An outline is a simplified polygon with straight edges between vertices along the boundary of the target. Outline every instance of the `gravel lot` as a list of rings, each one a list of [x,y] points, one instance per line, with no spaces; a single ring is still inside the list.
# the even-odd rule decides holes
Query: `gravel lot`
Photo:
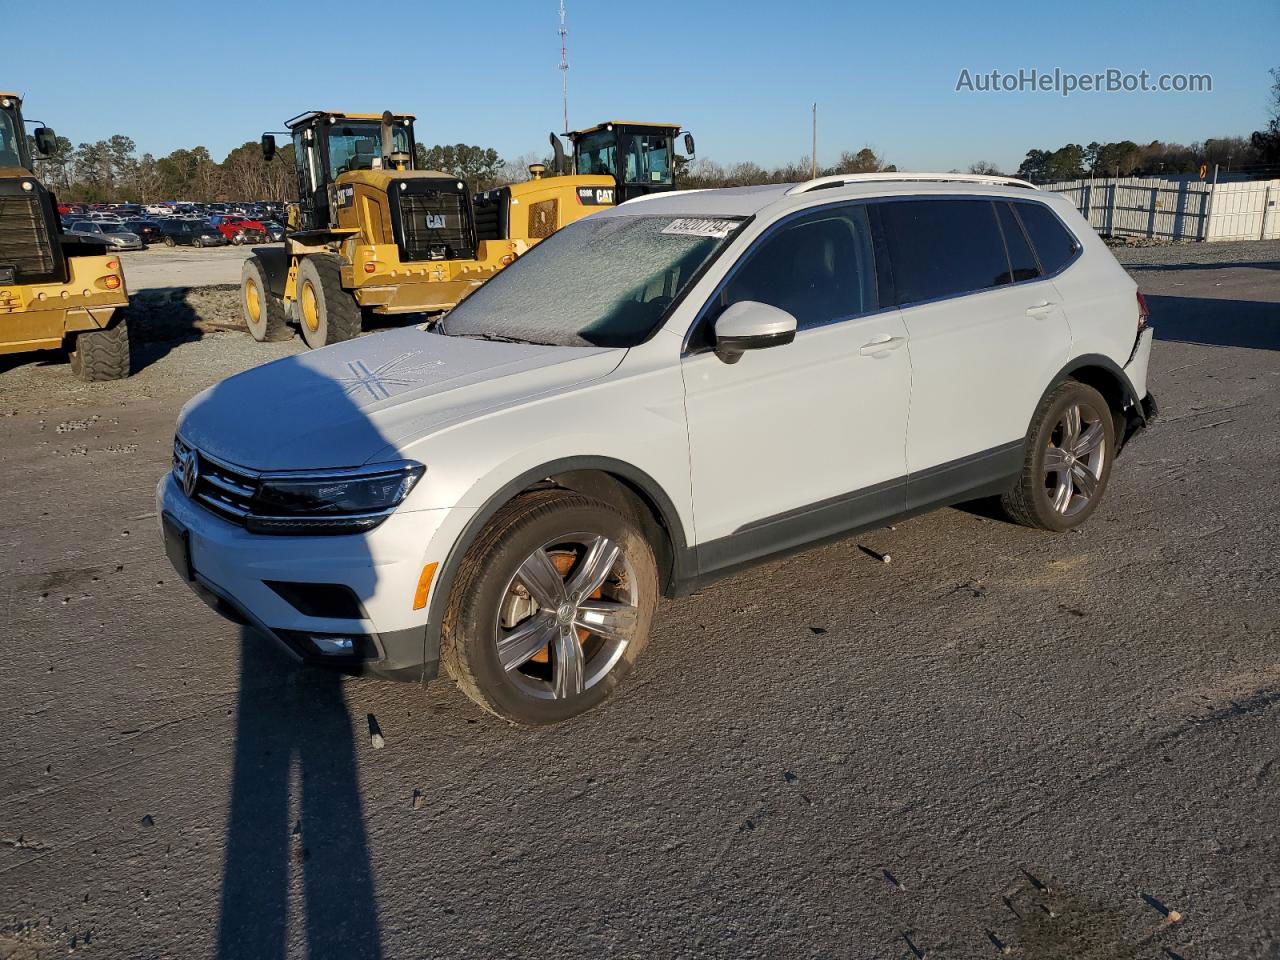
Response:
[[[199,249],[181,246],[170,248],[160,245],[154,245],[143,251],[121,253],[128,288],[131,293],[159,289],[201,287],[215,285],[240,285],[242,261],[252,254],[252,247],[232,246]]]
[[[0,958],[377,957],[981,957],[1230,959],[1280,956],[1280,589],[1280,523],[1271,482],[1280,451],[1280,243],[1120,249],[1150,300],[1158,332],[1152,378],[1164,419],[1121,457],[1103,508],[1083,532],[1055,537],[1011,526],[978,509],[950,509],[755,569],[660,609],[655,637],[633,680],[604,709],[554,730],[515,730],[482,713],[444,681],[423,689],[297,670],[268,646],[216,617],[172,577],[157,534],[152,488],[166,469],[175,414],[190,394],[236,370],[302,349],[300,342],[257,344],[215,317],[232,309],[229,291],[178,292],[145,307],[139,373],[128,382],[83,386],[52,356],[0,362],[0,564],[9,629],[0,648],[0,693],[7,735],[0,750]],[[387,746],[370,745],[375,720]],[[859,545],[894,558],[875,563]]]

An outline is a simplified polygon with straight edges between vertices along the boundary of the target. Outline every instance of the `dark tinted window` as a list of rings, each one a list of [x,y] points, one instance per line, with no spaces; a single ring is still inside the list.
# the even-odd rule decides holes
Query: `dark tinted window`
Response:
[[[1036,278],[1039,274],[1036,260],[1010,204],[1003,202],[997,202],[997,211],[1011,266],[1010,282],[1017,282]]]
[[[1008,280],[1009,266],[992,201],[983,199],[931,199],[884,202],[877,205],[894,281],[897,303],[905,304],[958,295],[996,286]]]
[[[1044,204],[1021,202],[1015,206],[1045,273],[1053,273],[1060,269],[1073,258],[1078,247],[1075,239],[1052,212]]]
[[[755,246],[719,297],[722,308],[744,300],[760,301],[785,310],[795,316],[801,330],[877,309],[877,301],[873,249],[865,205],[856,205],[813,212],[802,216],[776,230]]]

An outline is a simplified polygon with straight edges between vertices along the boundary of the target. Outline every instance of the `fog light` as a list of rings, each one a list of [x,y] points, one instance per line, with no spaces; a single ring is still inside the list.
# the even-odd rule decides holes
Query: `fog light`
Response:
[[[319,653],[327,655],[342,655],[349,656],[356,650],[356,642],[355,638],[336,636],[319,636],[313,635],[308,638],[312,645]]]

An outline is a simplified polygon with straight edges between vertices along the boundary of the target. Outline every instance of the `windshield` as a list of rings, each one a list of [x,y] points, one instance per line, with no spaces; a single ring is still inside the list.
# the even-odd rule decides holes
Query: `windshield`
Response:
[[[129,228],[122,224],[116,223],[107,223],[102,226],[103,232],[114,233],[124,233],[131,232]]]
[[[379,122],[341,122],[329,127],[329,158],[331,179],[351,170],[365,170],[382,168],[381,126]],[[409,140],[406,127],[393,125],[392,144],[394,152],[409,153]]]
[[[660,134],[621,134],[620,139],[624,165],[624,183],[672,183],[671,154],[671,137]]]
[[[611,131],[600,131],[580,138],[577,142],[577,173],[581,175],[595,175],[616,176],[616,135]]]
[[[13,113],[8,110],[0,109],[0,167],[25,167],[19,147],[20,143],[18,138],[21,133]]]
[[[509,339],[565,346],[631,347],[643,341],[661,324],[667,309],[702,266],[723,247],[737,223],[733,220],[703,220],[649,216],[586,217],[558,231],[483,285],[448,315],[440,331],[450,335]]]

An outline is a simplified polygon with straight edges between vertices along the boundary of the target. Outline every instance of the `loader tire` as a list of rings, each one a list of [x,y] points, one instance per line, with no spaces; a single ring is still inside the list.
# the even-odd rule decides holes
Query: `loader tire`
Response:
[[[244,261],[242,268],[242,293],[241,302],[243,319],[252,337],[259,342],[288,340],[294,337],[283,304],[271,293],[267,283],[266,273],[259,258],[253,255]]]
[[[130,375],[130,344],[127,317],[120,315],[114,325],[106,329],[83,332],[76,334],[69,351],[69,361],[73,375],[84,382],[95,382],[122,379]]]
[[[350,292],[343,288],[341,281],[341,264],[338,257],[327,254],[318,254],[304,257],[299,266],[297,277],[298,299],[298,316],[303,339],[312,349],[354,338],[360,333],[362,326],[362,315],[360,307]]]

